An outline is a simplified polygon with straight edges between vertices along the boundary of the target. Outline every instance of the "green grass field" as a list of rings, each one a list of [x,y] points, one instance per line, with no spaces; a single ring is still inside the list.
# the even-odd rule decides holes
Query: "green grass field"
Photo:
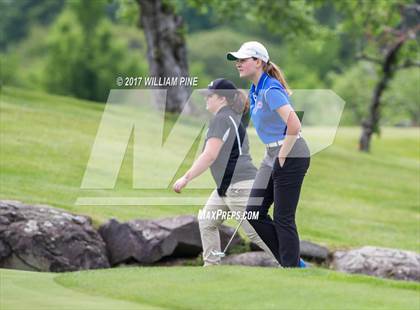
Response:
[[[318,268],[307,270],[285,270],[225,266],[209,269],[186,267],[120,268],[116,269],[62,274],[36,273],[1,269],[1,309],[72,309],[76,308],[97,309],[165,308],[172,309],[212,308],[333,309],[384,309],[420,309],[420,285],[353,275],[348,275]],[[297,219],[301,239],[314,241],[332,248],[343,248],[371,245],[420,251],[419,207],[420,195],[420,132],[418,128],[383,128],[381,137],[373,137],[371,154],[363,154],[357,151],[359,128],[340,127],[333,145],[312,157],[311,166],[303,186]],[[171,216],[182,214],[196,214],[201,206],[75,206],[77,198],[87,193],[79,190],[104,107],[100,104],[6,87],[1,90],[0,113],[1,120],[0,129],[0,199],[15,199],[30,203],[44,203],[80,214],[91,215],[96,226],[112,217],[122,220]],[[141,195],[147,197],[176,195],[169,190],[132,191],[131,176],[132,145],[129,146],[114,192],[104,191],[103,195]],[[254,132],[249,129],[253,158],[261,157],[263,149]],[[209,190],[186,190],[189,195],[206,195]],[[145,126],[153,126],[154,119],[144,116]]]
[[[302,270],[288,270],[257,267],[222,266],[217,268],[178,267],[118,268],[114,269],[77,272],[64,274],[38,273],[20,271],[0,270],[1,282],[1,295],[0,308],[5,309],[144,309],[418,309],[420,305],[419,298],[420,289],[418,284],[399,281],[385,280],[359,275],[350,275],[317,268]]]

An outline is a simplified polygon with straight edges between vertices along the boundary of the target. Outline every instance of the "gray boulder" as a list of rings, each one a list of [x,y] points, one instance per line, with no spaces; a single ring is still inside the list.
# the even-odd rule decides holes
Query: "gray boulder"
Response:
[[[109,259],[112,265],[124,263],[134,263],[151,264],[160,260],[166,257],[195,257],[200,254],[202,250],[202,246],[198,222],[196,217],[191,215],[184,215],[175,217],[153,220],[143,220],[139,219],[121,223],[114,219],[112,219],[99,228],[99,232],[106,244],[108,252]],[[222,248],[227,242],[234,232],[233,228],[222,225],[220,232]],[[240,236],[236,235],[231,245],[231,247],[243,242]]]
[[[339,271],[350,273],[360,273],[385,278],[391,278],[401,280],[407,280],[420,281],[420,254],[414,252],[395,249],[372,247],[374,246],[367,246],[347,251],[338,251],[333,254],[333,261],[331,267]]]
[[[5,268],[41,271],[59,272],[85,269],[108,268],[109,264],[106,254],[105,244],[99,235],[92,226],[90,218],[78,215],[73,215],[67,212],[53,208],[47,205],[28,205],[18,201],[2,200],[0,204],[0,267]]]
[[[322,263],[328,261],[330,258],[330,254],[329,249],[323,246],[314,243],[309,241],[301,240],[300,243],[300,256],[304,259],[311,261],[317,262],[318,263]]]
[[[315,262],[319,264],[329,261],[331,255],[329,249],[323,246],[314,243],[309,241],[301,240],[300,243],[300,254],[303,259],[310,261]],[[258,245],[252,242],[251,241],[250,246],[251,251],[262,251],[262,249],[258,247]]]
[[[221,263],[224,265],[239,265],[252,266],[273,267],[277,267],[279,266],[278,262],[262,251],[255,251],[249,252],[239,254],[229,255],[222,259]]]

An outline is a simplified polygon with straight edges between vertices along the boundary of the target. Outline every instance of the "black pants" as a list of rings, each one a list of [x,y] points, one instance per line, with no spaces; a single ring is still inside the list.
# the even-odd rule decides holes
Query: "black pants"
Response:
[[[281,147],[267,148],[265,157],[257,173],[247,206],[247,211],[259,211],[259,215],[258,219],[249,221],[261,238],[266,244],[283,267],[298,267],[300,256],[299,237],[295,220],[295,216],[304,177],[310,165],[310,152],[305,140],[299,137],[296,141],[282,168],[278,160],[279,151]],[[273,220],[268,213],[269,209],[274,201]]]

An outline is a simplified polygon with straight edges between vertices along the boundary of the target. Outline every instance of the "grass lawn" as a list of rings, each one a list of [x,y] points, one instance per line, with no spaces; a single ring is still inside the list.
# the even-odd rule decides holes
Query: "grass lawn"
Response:
[[[359,275],[349,275],[318,268],[302,270],[291,270],[254,267],[232,266],[223,266],[214,268],[188,267],[161,267],[119,268],[104,270],[95,270],[62,274],[40,273],[6,270],[0,270],[2,284],[1,295],[7,297],[0,302],[1,309],[28,309],[29,305],[31,309],[213,309],[420,309],[420,284],[380,279]]]
[[[191,267],[122,268],[62,274],[36,273],[1,269],[1,309],[76,309],[138,309],[158,307],[173,309],[209,308],[226,309],[300,308],[323,309],[370,309],[374,308],[419,309],[419,284],[393,281],[346,274],[315,268],[308,270],[288,270],[224,266],[220,268],[207,269]],[[303,186],[297,219],[301,239],[314,241],[335,248],[341,248],[371,245],[420,251],[420,188],[420,132],[418,128],[383,128],[381,137],[373,137],[371,154],[364,154],[356,151],[360,129],[355,127],[340,127],[333,145],[312,157],[311,166]],[[90,215],[96,226],[112,217],[122,220],[171,216],[182,214],[196,214],[201,206],[172,206],[168,205],[148,206],[75,206],[76,199],[90,192],[80,188],[85,170],[105,105],[7,87],[1,90],[0,107],[0,199],[15,199],[30,203],[44,203],[76,213]],[[171,190],[132,190],[131,166],[133,147],[130,143],[115,189],[100,192],[104,196],[175,197]],[[264,150],[251,127],[249,131],[253,159],[261,158]],[[144,126],[152,128],[156,120],[148,116],[145,109]],[[210,190],[186,190],[191,195],[206,195]],[[157,139],[152,132],[145,139]],[[165,167],[156,168],[156,173],[161,173]],[[189,131],[188,125],[180,131]]]

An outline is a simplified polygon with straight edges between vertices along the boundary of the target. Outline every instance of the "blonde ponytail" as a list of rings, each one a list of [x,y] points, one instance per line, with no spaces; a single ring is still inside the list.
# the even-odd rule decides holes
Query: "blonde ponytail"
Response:
[[[284,87],[286,91],[289,96],[293,93],[287,83],[284,75],[280,68],[274,63],[270,61],[266,62],[268,63],[264,63],[263,68],[264,71],[269,75],[273,77],[279,81]]]

